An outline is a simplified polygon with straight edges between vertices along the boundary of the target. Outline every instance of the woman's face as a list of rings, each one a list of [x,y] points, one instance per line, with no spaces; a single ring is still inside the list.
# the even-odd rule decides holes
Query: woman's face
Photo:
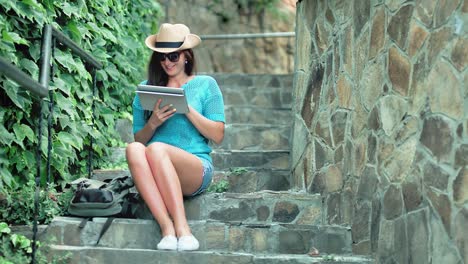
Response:
[[[162,67],[169,77],[174,77],[179,75],[180,74],[184,74],[185,66],[185,57],[184,53],[180,51],[170,53],[161,55],[161,62],[160,62]]]

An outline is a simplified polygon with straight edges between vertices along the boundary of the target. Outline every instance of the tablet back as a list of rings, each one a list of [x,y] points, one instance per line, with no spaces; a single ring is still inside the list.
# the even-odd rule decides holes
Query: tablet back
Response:
[[[162,99],[160,107],[161,108],[169,104],[174,105],[171,107],[175,108],[177,113],[185,113],[189,112],[184,90],[180,88],[176,88],[160,86],[142,85],[138,85],[138,89],[136,91],[140,99],[141,104],[143,109],[152,111],[158,99]]]

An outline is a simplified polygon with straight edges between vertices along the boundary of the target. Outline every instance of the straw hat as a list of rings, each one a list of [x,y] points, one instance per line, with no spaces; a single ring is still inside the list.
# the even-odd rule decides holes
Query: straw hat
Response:
[[[189,29],[186,25],[182,24],[174,24],[164,23],[160,26],[158,34],[151,35],[146,38],[145,43],[149,48],[155,51],[162,53],[168,53],[180,50],[189,49],[194,47],[198,45],[201,41],[200,37],[194,34],[191,34]]]

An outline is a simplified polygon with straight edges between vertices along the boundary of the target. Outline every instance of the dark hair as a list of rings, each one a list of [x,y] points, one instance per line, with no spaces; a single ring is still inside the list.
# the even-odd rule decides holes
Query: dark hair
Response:
[[[151,56],[148,66],[148,72],[147,85],[153,85],[166,86],[168,82],[168,75],[164,70],[161,65],[161,58],[162,54],[158,52],[154,51]],[[190,76],[195,70],[196,61],[195,58],[194,53],[192,49],[187,49],[179,52],[183,52],[185,56],[185,59],[187,62],[184,69],[185,73]],[[147,121],[153,112],[146,109],[144,115]]]
[[[148,67],[148,80],[147,85],[153,85],[166,86],[168,82],[168,76],[161,66],[161,53],[154,51],[150,59]],[[192,75],[195,68],[195,59],[194,54],[192,49],[181,50],[184,54],[187,62],[184,70],[187,75]]]

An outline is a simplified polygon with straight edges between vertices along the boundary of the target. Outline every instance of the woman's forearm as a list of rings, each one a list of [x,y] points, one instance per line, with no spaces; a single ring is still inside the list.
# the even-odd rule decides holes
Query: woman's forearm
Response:
[[[151,122],[147,122],[145,126],[133,136],[136,142],[141,142],[139,143],[145,144],[151,139],[157,127],[153,125],[152,124]]]
[[[217,144],[219,144],[223,141],[224,135],[224,123],[210,120],[206,118],[191,107],[189,105],[189,111],[186,115],[191,122],[203,136],[207,138]]]

